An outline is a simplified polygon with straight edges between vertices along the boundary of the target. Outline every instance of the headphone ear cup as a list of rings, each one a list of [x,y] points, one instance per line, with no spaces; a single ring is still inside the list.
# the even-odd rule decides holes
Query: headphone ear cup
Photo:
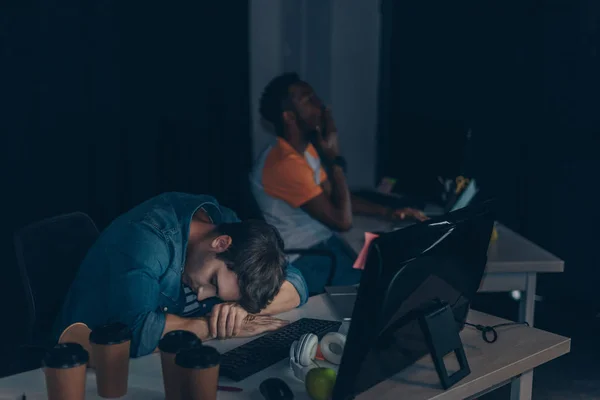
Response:
[[[293,343],[296,343],[294,350],[294,358],[297,363],[302,364],[300,360],[305,344],[310,334],[303,334],[298,340]]]
[[[327,361],[333,364],[340,365],[346,341],[346,336],[340,333],[336,332],[330,332],[324,336],[321,340],[320,345],[320,349],[323,356]]]
[[[303,382],[307,374],[314,367],[311,362],[313,360],[309,357],[313,348],[316,348],[316,344],[318,343],[318,338],[312,334],[305,334],[300,337],[299,340],[294,341],[290,347],[290,367],[295,377]],[[303,365],[302,361],[306,361]]]
[[[298,363],[305,367],[311,366],[313,360],[316,354],[318,343],[318,337],[314,334],[306,334],[301,338],[299,347],[298,348]]]

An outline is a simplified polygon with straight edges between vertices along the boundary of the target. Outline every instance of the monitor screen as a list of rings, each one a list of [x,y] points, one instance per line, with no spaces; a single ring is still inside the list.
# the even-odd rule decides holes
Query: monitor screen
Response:
[[[398,373],[428,353],[428,349],[424,335],[419,325],[420,309],[435,300],[442,300],[451,305],[457,321],[456,329],[461,329],[468,310],[468,302],[479,288],[487,260],[487,249],[493,225],[493,218],[489,212],[475,212],[468,208],[424,224],[418,224],[381,236],[372,243],[360,286],[334,393],[333,399],[347,399]]]
[[[450,211],[455,211],[462,208],[468,206],[477,193],[478,189],[476,185],[475,179],[471,179],[467,186],[458,198],[452,207]]]

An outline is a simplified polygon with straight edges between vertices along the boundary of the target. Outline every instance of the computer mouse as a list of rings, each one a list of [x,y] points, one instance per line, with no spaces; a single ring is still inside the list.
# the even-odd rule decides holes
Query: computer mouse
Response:
[[[294,399],[294,395],[288,385],[282,380],[278,378],[269,378],[264,381],[260,384],[259,389],[265,400],[290,400]]]

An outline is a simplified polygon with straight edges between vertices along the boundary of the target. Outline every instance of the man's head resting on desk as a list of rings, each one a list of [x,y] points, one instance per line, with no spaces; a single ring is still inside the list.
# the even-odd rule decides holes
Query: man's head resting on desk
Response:
[[[250,221],[213,225],[203,212],[196,212],[191,223],[185,266],[182,279],[197,295],[200,301],[210,297],[216,296],[225,301],[236,301],[246,310],[251,313],[258,313],[270,303],[278,292],[285,279],[287,262],[283,252],[284,245],[280,235],[275,228],[263,221]]]
[[[307,141],[317,128],[321,126],[322,120],[323,104],[309,84],[301,80],[297,73],[286,73],[275,78],[266,86],[260,100],[260,113],[263,119],[272,124],[277,135],[289,140],[290,136],[298,136]]]

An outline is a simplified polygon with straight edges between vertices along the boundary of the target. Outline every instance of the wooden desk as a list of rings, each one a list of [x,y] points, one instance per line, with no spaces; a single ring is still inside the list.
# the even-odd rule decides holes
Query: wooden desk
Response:
[[[570,339],[526,326],[514,326],[498,329],[499,338],[495,344],[484,343],[479,332],[467,326],[461,334],[472,373],[447,391],[441,389],[435,370],[429,356],[425,357],[389,380],[381,383],[358,397],[360,399],[396,399],[413,400],[430,399],[443,400],[473,398],[503,385],[519,375],[570,351]],[[146,400],[164,399],[159,353],[131,360],[128,399],[138,398]],[[305,400],[309,399],[304,390],[304,384],[294,378],[286,359],[240,382],[234,383],[226,379],[221,379],[221,384],[239,387],[245,390],[240,393],[219,392],[218,399],[262,399],[257,386],[268,377],[279,377],[287,383],[295,394],[296,399]],[[46,399],[44,376],[42,370],[35,370],[0,380],[0,399],[18,400],[26,392],[28,400]],[[311,298],[302,308],[282,314],[282,318],[294,320],[304,317],[332,319],[334,315],[326,296],[322,295]],[[468,321],[488,325],[493,325],[506,321],[472,310]],[[222,352],[226,352],[252,339],[234,339],[208,342]],[[95,393],[95,375],[90,371],[87,378],[88,391],[87,400],[99,398]]]
[[[485,275],[479,292],[510,292],[517,290],[522,292],[519,308],[519,321],[534,325],[535,301],[537,273],[563,272],[565,262],[501,224],[497,224],[498,239],[490,245]],[[357,254],[361,250],[364,244],[364,233],[370,231],[388,232],[394,229],[394,224],[388,221],[372,217],[354,216],[353,228],[341,236]],[[513,399],[523,397],[525,393],[531,393],[532,383],[532,374],[528,373],[512,385]]]

